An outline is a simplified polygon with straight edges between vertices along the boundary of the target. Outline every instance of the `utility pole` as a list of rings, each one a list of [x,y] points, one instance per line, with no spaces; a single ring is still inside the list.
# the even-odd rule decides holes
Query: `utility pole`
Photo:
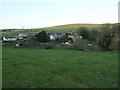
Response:
[[[22,31],[24,29],[22,25]]]

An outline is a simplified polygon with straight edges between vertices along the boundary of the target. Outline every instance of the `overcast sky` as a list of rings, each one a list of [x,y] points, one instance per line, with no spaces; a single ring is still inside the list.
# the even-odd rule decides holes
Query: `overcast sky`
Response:
[[[25,28],[35,28],[46,27],[50,26],[67,24],[82,23],[100,23],[98,24],[105,23],[117,23],[118,21],[118,1],[120,0],[2,0],[0,3],[0,29],[11,28],[22,28],[22,26]]]

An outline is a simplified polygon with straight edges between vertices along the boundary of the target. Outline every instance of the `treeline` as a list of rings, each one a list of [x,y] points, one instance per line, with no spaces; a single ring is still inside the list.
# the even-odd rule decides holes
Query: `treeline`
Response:
[[[111,50],[118,50],[119,37],[118,36],[118,24],[112,24],[114,25],[108,24],[104,24],[103,26],[102,24],[100,28],[94,28],[90,29],[86,27],[81,27],[79,28],[75,31],[73,32],[76,33],[78,36],[76,37],[74,37],[73,45],[68,46],[73,49],[82,50],[88,50],[86,49],[93,50],[102,50],[106,51]],[[45,31],[42,31],[35,35],[37,41],[42,42],[46,42],[50,41],[48,36],[47,36]],[[66,35],[61,38],[57,38],[55,41],[60,43],[61,42],[69,41],[68,34],[64,34]],[[82,39],[78,37],[79,36],[82,36]]]
[[[90,29],[85,27],[80,27],[77,31],[78,34],[82,36],[84,40],[87,40],[85,41],[92,45],[96,45],[100,47],[101,49],[106,51],[111,50],[118,50],[119,37],[118,36],[118,24],[110,25],[112,24],[105,24],[103,25],[99,28],[95,29],[97,28],[94,28]]]

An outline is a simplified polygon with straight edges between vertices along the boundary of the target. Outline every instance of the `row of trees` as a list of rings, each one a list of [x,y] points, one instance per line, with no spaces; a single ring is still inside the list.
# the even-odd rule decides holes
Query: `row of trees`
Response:
[[[113,50],[118,48],[118,39],[117,38],[115,39],[114,40],[115,36],[118,36],[118,28],[117,24],[112,25],[110,24],[105,24],[103,25],[99,28],[97,29],[95,28],[89,29],[85,27],[80,27],[77,31],[77,33],[83,37],[83,39],[87,40],[89,43],[98,45],[104,50]]]

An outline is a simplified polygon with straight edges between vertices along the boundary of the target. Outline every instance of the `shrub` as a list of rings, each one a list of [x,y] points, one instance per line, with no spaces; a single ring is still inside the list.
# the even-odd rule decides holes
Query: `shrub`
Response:
[[[100,51],[101,50],[99,46],[97,45],[93,45],[89,46],[88,44],[87,49],[87,50],[92,51]]]
[[[46,44],[45,49],[52,49],[52,46],[51,45],[47,45]]]
[[[83,39],[78,38],[74,39],[73,45],[69,48],[77,50],[82,50],[82,51],[87,49],[87,47],[88,41],[84,39]]]
[[[109,48],[111,50],[118,50],[118,46],[119,40],[118,36],[115,36],[112,40],[110,45]]]

